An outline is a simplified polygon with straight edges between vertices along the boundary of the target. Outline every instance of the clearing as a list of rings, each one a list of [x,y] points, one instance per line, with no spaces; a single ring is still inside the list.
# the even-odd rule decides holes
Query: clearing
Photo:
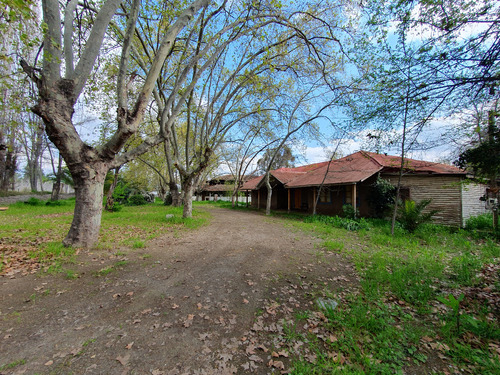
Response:
[[[297,337],[295,329],[286,323],[294,318],[294,311],[310,309],[315,298],[327,295],[327,290],[346,293],[358,287],[358,278],[352,265],[339,254],[320,251],[316,247],[319,240],[303,232],[285,225],[286,221],[252,212],[205,207],[211,214],[210,224],[194,230],[169,233],[148,243],[146,247],[137,249],[126,248],[79,253],[76,272],[79,278],[69,279],[62,274],[46,275],[40,272],[31,275],[0,278],[0,374],[165,374],[283,373],[290,369],[291,358],[298,353],[314,362],[314,357]],[[314,321],[325,317],[312,314],[307,323],[314,328]]]

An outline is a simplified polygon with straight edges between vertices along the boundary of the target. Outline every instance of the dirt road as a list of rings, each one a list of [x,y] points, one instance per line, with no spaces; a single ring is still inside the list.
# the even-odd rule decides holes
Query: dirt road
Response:
[[[206,207],[213,215],[209,225],[175,235],[171,233],[150,243],[143,249],[114,249],[114,255],[103,250],[79,254],[78,263],[67,266],[79,274],[77,279],[67,279],[63,274],[44,276],[39,274],[11,279],[0,277],[0,374],[185,374],[278,373],[288,371],[293,355],[291,348],[287,353],[283,330],[284,321],[297,311],[311,308],[311,298],[321,294],[324,289],[349,288],[357,282],[351,265],[339,255],[323,252],[314,245],[319,241],[303,232],[292,229],[281,219],[265,217],[261,214]]]

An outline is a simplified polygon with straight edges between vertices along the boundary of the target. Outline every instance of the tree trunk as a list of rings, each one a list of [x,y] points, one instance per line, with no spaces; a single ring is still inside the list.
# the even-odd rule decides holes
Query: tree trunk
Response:
[[[183,178],[183,182],[182,185],[184,206],[183,211],[183,218],[191,218],[192,216],[192,198],[194,185],[193,182],[193,178],[190,176]]]
[[[114,178],[112,183],[107,193],[106,203],[105,208],[105,210],[111,212],[113,211],[114,201],[113,194],[118,182],[118,175],[120,168],[121,167],[117,167],[114,171]]]
[[[495,174],[489,175],[489,184],[490,190],[494,193],[497,200],[497,203],[493,206],[492,210],[493,220],[493,227],[495,231],[498,231],[499,225],[499,217],[498,210],[499,206],[498,201],[499,196],[498,191],[498,187],[497,180],[498,176]],[[488,113],[488,139],[492,144],[495,140],[495,134],[497,130],[495,121],[496,111],[490,110]]]
[[[75,195],[76,200],[73,220],[69,232],[63,242],[64,246],[83,247],[88,248],[92,247],[98,242],[98,238],[103,208],[103,194],[104,183],[107,171],[107,167],[103,164],[98,165],[90,169],[88,164],[81,164],[77,171],[73,165],[72,175],[74,183]]]
[[[272,193],[272,189],[269,178],[269,173],[267,173],[266,178],[267,195],[266,208],[266,214],[268,217],[271,213],[271,203]]]
[[[54,183],[52,188],[51,201],[55,201],[59,200],[59,198],[61,187],[62,167],[62,163],[63,159],[61,154],[59,154],[58,167],[56,176],[56,180]]]
[[[175,207],[180,207],[182,204],[182,199],[181,194],[179,191],[177,183],[175,181],[171,181],[170,183],[169,181],[169,190],[171,195],[172,201],[172,206]]]

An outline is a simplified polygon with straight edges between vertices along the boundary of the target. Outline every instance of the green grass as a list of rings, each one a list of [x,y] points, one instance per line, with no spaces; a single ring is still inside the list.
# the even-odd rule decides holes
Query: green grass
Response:
[[[7,364],[3,365],[0,366],[0,371],[3,371],[15,368],[15,367],[26,364],[26,360],[24,359],[20,359],[22,360],[17,360]]]
[[[115,272],[120,269],[122,268],[130,262],[124,260],[123,261],[119,261],[110,266],[104,268],[94,273],[94,276],[99,277],[107,276],[109,274]]]
[[[422,226],[412,235],[397,225],[395,236],[390,236],[390,224],[382,220],[365,220],[364,224],[354,231],[341,219],[311,218],[289,220],[286,225],[314,233],[323,239],[322,247],[329,251],[341,252],[352,260],[361,279],[359,291],[343,297],[336,309],[325,312],[327,318],[319,332],[331,332],[336,336],[336,341],[325,343],[314,335],[306,340],[310,352],[316,355],[315,363],[299,356],[292,361],[293,374],[402,374],[408,366],[424,366],[430,355],[436,360],[436,352],[423,344],[422,337],[447,350],[438,351],[442,361],[442,369],[451,366],[457,369],[466,368],[473,374],[500,374],[500,361],[495,348],[500,346],[500,320],[493,305],[489,305],[477,292],[485,289],[500,296],[499,243],[491,238],[478,238],[473,230],[463,230],[428,224]],[[457,296],[468,289],[469,293],[457,306],[459,321],[457,328],[457,312],[439,301],[449,294]],[[305,313],[295,312],[296,325],[306,317]],[[292,334],[293,322],[289,322],[286,329]]]
[[[10,205],[8,210],[1,212],[0,229],[0,237],[5,240],[0,246],[10,250],[1,252],[0,274],[6,271],[5,260],[7,264],[17,258],[28,256],[41,264],[44,271],[51,272],[66,272],[63,264],[74,260],[75,249],[63,247],[61,243],[70,226],[75,203],[74,199],[62,200],[55,204],[33,198],[27,203],[19,202]],[[107,250],[112,251],[118,246],[127,246],[133,248],[145,248],[149,241],[169,231],[176,233],[180,231],[194,229],[206,223],[211,215],[203,210],[193,210],[193,218],[182,219],[182,207],[169,207],[159,203],[140,206],[124,206],[120,212],[103,212],[99,243],[96,249],[103,251]],[[173,218],[167,220],[164,215],[173,214]],[[72,274],[67,278],[74,278]]]

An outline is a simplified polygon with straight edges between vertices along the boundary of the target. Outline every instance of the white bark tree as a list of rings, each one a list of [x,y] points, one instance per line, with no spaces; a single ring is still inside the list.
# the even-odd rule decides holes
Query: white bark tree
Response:
[[[97,244],[103,205],[103,189],[105,177],[109,169],[119,166],[144,152],[159,139],[147,139],[141,145],[125,154],[119,154],[123,146],[137,130],[150,99],[151,93],[167,57],[172,50],[176,38],[191,21],[200,9],[208,6],[209,0],[196,0],[191,2],[166,29],[161,39],[161,43],[149,67],[147,75],[138,92],[137,97],[132,103],[129,102],[127,89],[128,71],[132,41],[141,8],[141,0],[134,0],[126,11],[126,24],[121,45],[121,55],[117,78],[117,128],[107,142],[98,147],[93,147],[85,143],[77,132],[73,123],[73,116],[76,103],[86,86],[106,37],[106,33],[122,2],[121,0],[105,0],[95,14],[90,31],[80,34],[86,43],[78,54],[74,42],[76,38],[74,30],[75,12],[79,5],[77,0],[70,0],[64,7],[56,0],[42,0],[43,21],[46,26],[43,48],[43,66],[39,69],[22,59],[21,64],[24,70],[38,87],[38,101],[32,110],[43,119],[48,137],[58,149],[70,171],[75,184],[76,202],[73,220],[69,232],[63,242],[66,246],[89,247]],[[62,12],[64,23],[60,21]]]

